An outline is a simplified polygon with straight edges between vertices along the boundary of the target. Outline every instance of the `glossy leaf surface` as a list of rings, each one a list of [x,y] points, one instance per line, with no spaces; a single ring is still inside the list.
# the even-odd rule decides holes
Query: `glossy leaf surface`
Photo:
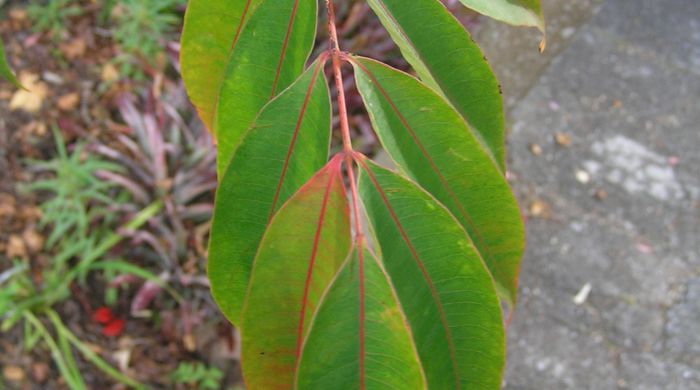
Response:
[[[181,52],[180,56],[183,79],[187,88],[188,94],[206,127],[212,130],[217,102],[221,85],[231,52],[234,47],[243,27],[261,1],[262,0],[189,0],[185,16],[181,42]]]
[[[328,89],[319,63],[315,63],[289,88],[268,104],[262,111],[238,148],[221,182],[217,195],[209,249],[208,271],[215,300],[229,320],[239,325],[239,317],[248,283],[252,262],[269,221],[276,210],[326,163],[329,151],[331,110]]]
[[[413,0],[409,8],[403,0],[367,0],[401,50],[402,54],[413,67],[424,82],[443,94],[447,99],[478,133],[503,170],[505,166],[503,105],[498,83],[482,52],[459,21],[454,18],[439,0]]]
[[[505,359],[504,332],[500,306],[492,280],[477,251],[464,231],[450,213],[428,193],[406,179],[367,160],[361,161],[360,195],[382,250],[383,262],[392,282],[411,329],[430,389],[499,389]]]
[[[513,25],[537,27],[540,31],[544,32],[544,20],[542,14],[540,0],[459,0],[466,6],[482,14]]]
[[[340,389],[426,389],[425,380],[416,352],[413,339],[388,277],[373,255],[366,250],[361,259],[356,251],[345,265],[326,294],[318,311],[304,347],[301,363],[297,375],[297,389],[313,390]]]
[[[386,150],[401,168],[449,209],[467,231],[502,290],[502,294],[512,302],[516,300],[519,265],[524,248],[524,229],[518,206],[505,178],[489,154],[479,142],[459,115],[442,97],[413,77],[372,60],[354,57],[358,87],[365,102],[376,131]]]
[[[273,97],[292,83],[302,72],[313,45],[316,31],[317,0],[263,0],[243,28],[232,52],[221,87],[215,119],[215,133],[218,144],[218,172],[222,173],[245,132],[263,106]]]
[[[8,81],[18,88],[22,88],[21,84],[19,83],[11,69],[6,57],[3,43],[0,38],[0,76]]]
[[[327,288],[350,253],[350,234],[348,205],[341,174],[342,156],[336,156],[282,207],[271,222],[256,257],[243,313],[242,332],[242,351],[243,371],[249,389],[292,389],[294,382],[294,373],[297,366],[304,340],[312,323],[312,318]]]

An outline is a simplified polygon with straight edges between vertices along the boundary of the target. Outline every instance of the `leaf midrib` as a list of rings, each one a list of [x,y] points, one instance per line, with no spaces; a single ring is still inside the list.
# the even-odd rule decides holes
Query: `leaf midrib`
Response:
[[[457,364],[456,351],[453,338],[449,327],[444,309],[438,293],[423,262],[417,252],[403,226],[399,220],[386,195],[377,180],[373,172],[371,171],[362,158],[355,159],[366,173],[379,194],[402,238],[419,268],[431,292],[431,295],[437,307],[441,319],[441,323],[445,332],[449,348],[451,361],[455,378],[456,389],[459,390],[461,385]]]
[[[454,191],[438,167],[417,136],[405,117],[371,71],[359,61],[354,61],[363,71],[368,76],[398,117],[404,127],[408,132],[414,142],[428,162],[431,168],[438,177],[442,187],[446,190],[452,200],[457,206],[460,213],[467,223],[473,232],[474,238],[479,242],[480,246],[485,251],[484,255],[488,258],[491,263],[496,262],[490,246],[485,241],[483,237],[477,228]]]
[[[437,92],[443,97],[446,102],[458,112],[460,117],[470,128],[475,126],[471,125],[467,114],[462,112],[452,101],[452,99],[446,95],[446,93],[436,78],[434,70],[431,65],[427,62],[417,49],[415,44],[408,36],[403,28],[386,6],[384,0],[375,0],[390,20],[398,33],[402,36],[409,46],[414,56],[421,62],[423,66],[429,73],[430,80],[425,80],[426,84],[434,84],[438,90]],[[475,137],[485,151],[494,161],[498,161],[494,152],[478,130],[471,132]],[[449,16],[453,18],[459,23],[454,16],[450,12],[446,10]],[[441,6],[445,7],[442,3],[438,2]],[[500,171],[500,164],[497,164]]]
[[[314,71],[301,108],[299,116],[297,120],[290,144],[283,164],[283,168],[279,178],[268,218],[268,226],[273,217],[277,207],[281,193],[282,188],[289,166],[290,161],[294,150],[300,129],[307,111],[313,90],[317,81],[320,70],[323,67],[324,61],[319,60]]]
[[[279,80],[283,63],[285,58],[288,47],[289,42],[293,27],[295,21],[299,3],[299,0],[295,0],[290,17],[281,52],[276,71],[275,78],[273,82],[270,98],[271,99],[275,96],[277,87]]]
[[[330,172],[324,193],[316,229],[306,277],[304,285],[304,289],[300,311],[297,331],[296,352],[295,357],[297,361],[295,365],[298,366],[301,356],[304,338],[304,333],[303,335],[306,314],[306,310],[308,305],[308,296],[313,275],[313,272],[316,261],[321,235],[323,229],[331,191],[337,177],[340,173],[340,163],[342,162],[340,158],[336,158],[329,163],[327,168]]]

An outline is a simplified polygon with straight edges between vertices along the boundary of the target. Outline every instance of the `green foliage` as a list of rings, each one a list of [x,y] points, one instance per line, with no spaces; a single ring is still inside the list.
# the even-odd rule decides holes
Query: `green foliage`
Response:
[[[439,92],[450,102],[477,133],[503,170],[505,169],[504,130],[504,119],[502,113],[502,101],[498,83],[490,67],[478,46],[463,27],[446,9],[442,4],[433,0],[414,0],[415,7],[420,8],[421,12],[412,12],[412,7],[408,7],[400,0],[369,0],[368,2],[399,47],[403,55],[416,71],[424,83]],[[450,39],[435,39],[436,36],[450,36]],[[426,29],[425,25],[431,25],[431,29]],[[451,55],[444,55],[440,53],[454,53]]]
[[[184,384],[189,386],[193,389],[202,390],[216,390],[220,389],[220,383],[223,377],[223,373],[218,369],[214,367],[208,367],[204,364],[200,362],[194,363],[180,362],[177,367],[176,370],[171,373],[171,377],[174,383],[179,384]]]
[[[193,101],[202,110],[215,110],[209,105],[214,104],[216,108],[213,128],[218,144],[218,173],[221,178],[235,149],[261,109],[273,97],[289,86],[303,71],[314,42],[317,10],[316,1],[305,0],[297,2],[293,1],[276,2],[267,0],[260,3],[234,42],[229,38],[235,54],[230,58],[219,88],[214,88],[211,93],[219,90],[217,100]],[[201,13],[187,12],[185,21],[186,25],[202,19],[208,20],[212,16],[205,7],[196,7]],[[190,58],[197,54],[197,40],[189,40],[185,38],[184,43],[188,44],[188,48],[183,48],[183,58]],[[197,85],[205,78],[217,77],[217,74],[201,73],[199,77],[191,80],[188,86]],[[202,34],[203,30],[195,31],[189,30],[193,34]],[[210,46],[218,52],[218,46]],[[208,59],[208,51],[202,54]]]
[[[52,39],[59,40],[69,24],[69,19],[73,17],[81,15],[84,11],[80,5],[74,0],[32,0],[27,9],[28,14],[32,22],[32,29],[36,32],[48,32]]]
[[[106,207],[115,202],[108,190],[114,186],[97,178],[96,173],[102,170],[118,172],[122,169],[117,165],[102,160],[88,153],[84,153],[84,145],[77,144],[73,151],[69,154],[59,131],[54,128],[53,132],[56,143],[57,157],[49,161],[30,161],[31,169],[48,174],[48,178],[31,183],[27,189],[36,192],[42,191],[51,194],[50,198],[41,204],[42,216],[41,227],[51,226],[51,232],[46,243],[48,250],[60,243],[62,252],[89,236],[102,237],[106,232],[102,227],[95,228],[93,222],[105,218],[104,225],[109,225],[114,214]]]
[[[360,380],[360,351],[356,326],[360,321],[360,263],[363,262],[364,293],[367,298],[365,309],[366,326],[365,333],[373,342],[366,345],[365,353],[368,358],[365,363],[366,381],[367,388],[420,389],[426,387],[426,379],[411,339],[411,335],[387,275],[374,255],[367,250],[362,258],[355,251],[341,269],[318,310],[313,328],[308,336],[296,380],[297,387],[301,389],[353,389]],[[346,360],[348,365],[337,366],[336,362]],[[385,360],[384,356],[393,356]]]
[[[504,332],[500,306],[496,294],[495,286],[474,245],[452,215],[426,191],[404,178],[369,161],[360,160],[359,192],[371,223],[374,228],[384,264],[413,335],[417,351],[423,366],[429,388],[499,389],[501,382],[500,375],[505,363]]]
[[[519,262],[524,250],[524,228],[517,204],[505,178],[495,161],[487,146],[480,142],[478,133],[472,130],[453,108],[434,91],[414,78],[375,61],[359,57],[353,57],[358,85],[369,112],[374,127],[387,152],[404,170],[407,175],[427,190],[448,208],[469,234],[505,297],[513,304],[516,299]],[[403,99],[407,94],[413,98]],[[432,107],[428,111],[422,107]]]
[[[112,220],[107,206],[115,201],[109,197],[109,186],[102,184],[94,175],[98,169],[115,169],[114,165],[106,163],[93,156],[82,153],[83,147],[79,145],[69,154],[58,130],[54,129],[58,157],[48,162],[30,162],[32,169],[46,172],[50,177],[31,184],[27,189],[50,194],[49,199],[40,205],[42,212],[42,226],[50,231],[46,244],[47,250],[54,253],[51,262],[41,270],[41,277],[37,279],[30,277],[30,263],[15,261],[13,267],[0,274],[0,305],[1,321],[0,330],[6,331],[22,321],[25,334],[25,348],[30,349],[38,342],[50,350],[55,363],[71,390],[87,388],[75,362],[74,352],[78,351],[85,359],[116,380],[136,388],[141,388],[140,384],[122,374],[112,367],[73,334],[63,323],[53,307],[70,296],[70,288],[73,283],[84,281],[91,271],[131,271],[130,266],[117,259],[106,258],[107,252],[123,239],[117,231],[118,221]],[[160,204],[156,203],[137,214],[120,228],[129,230],[140,227],[159,210]]]
[[[254,267],[250,276],[249,287],[241,321],[242,343],[242,355],[248,358],[243,370],[247,385],[252,388],[261,389],[283,388],[294,381],[298,357],[302,352],[302,342],[314,323],[313,317],[324,296],[324,292],[347,257],[351,246],[348,207],[341,176],[342,156],[337,156],[304,185],[278,212],[272,220],[259,248]]]
[[[114,19],[113,38],[119,44],[122,51],[128,55],[141,57],[152,62],[158,54],[162,53],[166,38],[173,34],[181,21],[180,17],[176,12],[176,7],[183,4],[186,0],[119,0],[112,9],[111,13]]]
[[[213,282],[213,295],[225,315],[234,323],[238,323],[255,253],[262,238],[271,215],[326,162],[328,156],[330,117],[331,108],[326,83],[319,71],[320,67],[316,66],[311,68],[292,86],[267,105],[260,114],[233,158],[221,181],[219,193],[216,203],[220,211],[214,219],[212,225],[209,264],[209,275]],[[267,157],[261,160],[254,157],[262,155]],[[233,235],[238,240],[228,240]],[[298,125],[289,126],[290,122]]]
[[[459,0],[466,6],[478,12],[510,24],[536,27],[544,33],[545,27],[544,20],[541,9],[540,0]]]
[[[4,78],[18,88],[22,88],[21,84],[19,83],[11,69],[6,57],[5,52],[4,45],[1,38],[0,40],[0,78]]]
[[[214,119],[219,93],[219,88],[227,67],[231,47],[235,44],[242,28],[261,0],[243,1],[211,0],[209,1],[191,1],[187,8],[182,38],[181,63],[183,80],[187,86],[189,96],[199,113],[202,120],[209,129],[213,129]],[[220,15],[221,17],[211,18],[206,15]],[[201,31],[208,31],[202,35]]]
[[[192,101],[217,139],[219,178],[208,264],[213,294],[223,313],[241,329],[243,373],[250,388],[303,389],[499,389],[505,360],[505,333],[501,298],[511,309],[516,300],[518,269],[524,246],[524,229],[517,204],[505,177],[504,115],[498,83],[477,44],[438,0],[416,0],[409,6],[398,0],[368,0],[418,76],[413,77],[379,62],[339,51],[331,7],[329,29],[332,49],[321,53],[317,60],[308,62],[317,0],[249,0],[230,3],[223,0],[190,0],[182,40],[183,75]],[[350,63],[374,130],[400,172],[384,169],[352,149],[345,104],[342,62]],[[538,0],[461,0],[465,5],[501,21],[544,28]],[[343,151],[329,159],[330,113],[326,89],[315,75],[332,59]]]
[[[102,169],[94,173],[104,183],[112,183],[115,188],[119,188],[127,198],[120,205],[120,212],[133,213],[146,207],[155,201],[162,201],[164,207],[146,226],[131,233],[132,237],[144,243],[142,257],[149,260],[157,261],[162,269],[175,271],[181,265],[188,262],[201,262],[201,255],[191,243],[197,239],[197,232],[205,229],[211,218],[213,192],[216,187],[215,152],[210,135],[194,120],[188,122],[181,116],[176,105],[172,104],[185,96],[179,93],[172,95],[168,93],[158,98],[151,96],[141,98],[125,94],[118,99],[119,112],[131,135],[120,134],[108,142],[91,144],[89,150],[103,156],[121,167],[118,171]]]

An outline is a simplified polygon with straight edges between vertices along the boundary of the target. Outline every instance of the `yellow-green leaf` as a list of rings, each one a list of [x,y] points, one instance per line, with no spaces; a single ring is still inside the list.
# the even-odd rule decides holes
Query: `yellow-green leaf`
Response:
[[[506,23],[519,26],[524,26],[537,27],[540,31],[545,32],[545,27],[541,7],[540,0],[460,0],[465,6],[485,15]]]
[[[181,42],[181,51],[180,58],[183,80],[187,88],[188,94],[206,127],[212,130],[220,88],[232,49],[234,48],[244,25],[262,0],[189,0],[185,16]]]
[[[316,32],[317,0],[262,0],[243,28],[232,52],[221,87],[215,118],[214,127],[218,145],[218,171],[221,175],[246,130],[264,105],[293,82],[302,72],[312,49]]]

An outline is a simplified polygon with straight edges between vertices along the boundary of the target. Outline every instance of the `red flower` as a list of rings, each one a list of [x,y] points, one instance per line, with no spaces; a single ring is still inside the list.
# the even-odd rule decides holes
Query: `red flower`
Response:
[[[93,320],[103,325],[108,323],[114,319],[114,316],[110,308],[106,307],[103,306],[94,311],[93,316],[92,315]]]
[[[124,328],[125,324],[125,319],[112,319],[102,330],[102,334],[109,337],[115,337],[121,334]]]

